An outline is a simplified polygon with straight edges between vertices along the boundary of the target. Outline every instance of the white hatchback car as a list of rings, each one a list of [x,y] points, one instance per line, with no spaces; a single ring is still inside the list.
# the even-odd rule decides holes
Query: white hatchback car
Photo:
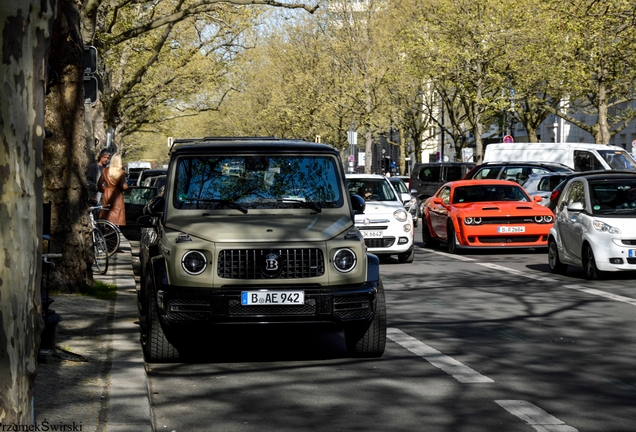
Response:
[[[414,259],[414,228],[412,215],[405,210],[404,205],[399,196],[387,178],[381,175],[363,174],[346,174],[349,193],[361,196],[366,201],[366,207],[364,213],[355,215],[355,225],[362,233],[369,252],[380,257],[384,256],[397,255],[399,263],[411,263]]]
[[[548,242],[548,261],[551,270],[556,273],[565,273],[568,265],[582,267],[588,279],[598,279],[605,271],[636,271],[636,173],[621,171],[604,171],[606,172],[578,176],[569,180],[557,204],[555,211],[556,216],[554,225],[550,232]]]

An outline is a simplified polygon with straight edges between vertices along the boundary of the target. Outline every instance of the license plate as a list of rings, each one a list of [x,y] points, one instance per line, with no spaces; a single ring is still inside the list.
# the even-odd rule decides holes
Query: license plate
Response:
[[[525,227],[523,226],[501,226],[497,229],[498,233],[521,233],[525,232]]]
[[[383,231],[373,231],[361,230],[364,238],[383,238]]]
[[[636,256],[636,250],[628,250],[628,258],[635,258]]]
[[[241,294],[241,304],[246,306],[255,305],[300,305],[304,304],[304,291],[243,291]]]

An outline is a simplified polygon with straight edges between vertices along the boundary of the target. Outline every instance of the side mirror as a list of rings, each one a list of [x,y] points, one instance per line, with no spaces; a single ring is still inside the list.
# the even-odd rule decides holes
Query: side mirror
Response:
[[[433,203],[437,204],[442,205],[444,204],[442,198],[436,197],[432,199]]]
[[[364,214],[364,212],[366,208],[366,203],[364,199],[360,196],[356,194],[351,194],[350,197],[351,201],[351,205],[354,212],[354,214]]]
[[[571,202],[567,207],[568,211],[575,212],[580,212],[584,210],[584,206],[583,203],[579,202]]]
[[[145,228],[151,228],[153,225],[153,217],[149,215],[144,215],[137,218],[136,222],[140,227]]]
[[[537,203],[541,202],[543,199],[543,197],[539,195],[535,195],[533,198],[533,201]]]
[[[405,193],[401,193],[400,196],[401,201],[404,203],[405,203],[411,200],[411,194]]]
[[[162,196],[156,196],[151,198],[146,205],[143,210],[143,215],[157,216],[161,215],[163,212],[165,204],[165,198]]]

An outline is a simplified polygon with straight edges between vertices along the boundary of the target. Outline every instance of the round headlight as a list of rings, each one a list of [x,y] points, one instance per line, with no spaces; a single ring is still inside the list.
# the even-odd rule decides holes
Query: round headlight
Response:
[[[398,209],[400,210],[396,210],[393,214],[396,219],[400,222],[404,222],[407,221],[408,217],[408,213],[403,209]]]
[[[543,223],[544,219],[544,217],[542,216],[535,216],[534,219],[536,223]]]
[[[348,249],[340,249],[334,254],[333,263],[335,268],[339,271],[344,273],[349,272],[355,268],[357,261],[356,254],[352,250]]]
[[[470,225],[473,224],[473,218],[471,217],[466,217],[464,220],[464,221],[466,225]]]
[[[551,223],[553,221],[553,217],[548,215],[549,216],[544,216],[544,223]]]
[[[182,267],[186,273],[193,275],[197,275],[202,273],[206,269],[207,263],[206,258],[204,254],[198,251],[189,251],[183,255],[181,262]]]

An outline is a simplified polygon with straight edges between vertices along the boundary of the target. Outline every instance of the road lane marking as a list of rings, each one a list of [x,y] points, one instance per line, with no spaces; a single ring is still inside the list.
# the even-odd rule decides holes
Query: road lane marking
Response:
[[[405,348],[411,352],[423,358],[436,367],[442,370],[452,376],[460,382],[465,383],[489,383],[495,381],[480,374],[474,370],[458,361],[425,344],[417,339],[396,328],[387,328],[387,336],[389,339]]]
[[[540,432],[578,432],[578,430],[572,427],[567,425],[562,421],[546,412],[542,409],[531,403],[523,400],[496,400],[495,402],[503,408],[520,419],[524,421],[536,430]]]
[[[596,295],[602,297],[636,306],[636,299],[630,298],[615,294],[608,293],[603,291],[591,288],[584,287],[579,285],[566,285],[565,288],[576,290],[587,293],[592,295]]]
[[[424,249],[420,248],[420,250],[427,252],[436,254],[441,255],[447,258],[450,258],[463,261],[475,261],[475,259],[460,255],[454,254],[450,254],[446,252],[439,251],[428,249]]]
[[[559,282],[555,279],[551,278],[526,272],[527,271],[513,269],[503,266],[495,264],[489,263],[476,263],[479,265],[490,268],[494,270],[497,270],[523,277],[539,281],[550,282]]]

